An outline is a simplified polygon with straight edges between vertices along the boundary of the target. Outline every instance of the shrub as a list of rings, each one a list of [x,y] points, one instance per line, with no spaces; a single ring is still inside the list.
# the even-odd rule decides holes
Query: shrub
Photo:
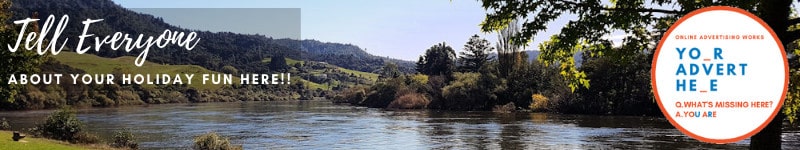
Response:
[[[352,87],[345,90],[338,94],[333,98],[333,102],[336,103],[344,103],[357,104],[363,102],[366,97],[366,91],[368,90],[367,87],[363,86],[355,86],[357,87]]]
[[[11,128],[9,122],[5,119],[7,118],[4,118],[0,119],[0,130],[11,130]]]
[[[229,65],[226,65],[222,67],[222,72],[228,74],[238,74],[239,70],[234,67]]]
[[[388,108],[403,109],[421,109],[426,108],[430,101],[424,94],[417,93],[415,92],[410,92],[412,93],[403,94],[393,101],[388,105]]]
[[[121,148],[138,149],[138,144],[135,140],[133,133],[126,129],[126,130],[116,132],[113,137],[113,143],[111,143],[111,146],[117,148]]]
[[[422,86],[428,83],[429,79],[429,76],[422,74],[414,74],[409,77],[411,83],[408,85],[417,86]]]
[[[532,97],[532,100],[530,106],[529,106],[531,110],[536,111],[541,111],[545,110],[550,109],[549,103],[549,99],[545,96],[541,94],[534,94],[530,97]]]
[[[85,132],[80,132],[76,134],[73,141],[71,141],[69,142],[76,143],[87,144],[91,144],[100,143],[101,141],[99,137],[95,135],[84,131]]]
[[[396,93],[399,85],[395,84],[379,83],[370,88],[370,92],[367,94],[366,98],[360,105],[373,108],[387,108],[387,107],[396,97]]]
[[[492,109],[493,112],[504,113],[508,113],[516,111],[516,106],[514,102],[510,102],[504,105],[495,105]]]
[[[81,121],[77,118],[74,111],[68,108],[62,108],[47,117],[45,123],[37,125],[37,130],[39,134],[45,137],[54,139],[59,140],[63,140],[71,142],[77,142],[77,137],[79,133],[83,131],[83,125]]]
[[[115,91],[114,97],[112,99],[117,100],[116,105],[139,105],[144,104],[139,95],[135,91],[131,90],[121,90],[119,91]]]
[[[194,149],[201,150],[240,150],[242,149],[241,145],[232,145],[229,140],[228,138],[223,137],[219,135],[215,132],[211,132],[199,136],[194,139]]]
[[[177,91],[172,91],[170,92],[164,92],[164,94],[160,95],[159,99],[160,98],[163,100],[168,100],[170,104],[171,103],[186,103],[191,101],[182,93]]]
[[[483,77],[478,73],[454,73],[455,80],[451,84],[442,88],[442,95],[444,99],[443,105],[444,109],[457,110],[491,110],[492,106],[495,104],[494,99],[493,89],[487,88],[488,86],[482,84]],[[489,85],[494,83],[485,83]]]

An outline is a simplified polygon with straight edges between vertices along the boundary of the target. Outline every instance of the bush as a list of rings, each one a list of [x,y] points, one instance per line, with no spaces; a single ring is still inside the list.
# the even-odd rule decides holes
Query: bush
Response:
[[[410,81],[409,85],[414,86],[423,86],[428,83],[429,79],[429,76],[422,74],[415,74],[408,77]]]
[[[495,105],[492,109],[493,112],[504,113],[508,113],[517,111],[516,110],[516,106],[514,102],[509,102],[509,103],[502,105]]]
[[[211,132],[199,136],[194,139],[194,149],[201,150],[240,150],[243,148],[239,145],[237,146],[231,144],[228,138],[222,137],[215,132]]]
[[[239,70],[234,67],[229,65],[226,65],[222,67],[222,72],[228,74],[238,74]]]
[[[134,135],[130,131],[126,129],[126,130],[116,132],[113,137],[113,143],[111,143],[111,146],[117,148],[123,148],[138,149],[138,144],[139,143],[135,142],[135,138]]]
[[[430,100],[423,94],[418,93],[414,92],[410,92],[412,93],[403,94],[393,101],[388,105],[388,108],[403,109],[425,109],[430,102]]]
[[[547,97],[541,94],[534,94],[530,97],[532,97],[532,100],[530,106],[529,106],[531,110],[536,111],[541,111],[545,110],[550,109],[549,100]]]
[[[0,119],[0,130],[11,130],[11,128],[9,122],[5,119],[7,118],[4,118]]]
[[[144,104],[140,97],[136,92],[131,89],[129,90],[123,90],[115,91],[112,98],[116,101],[116,105],[120,106],[121,105],[139,105]]]
[[[370,88],[370,91],[363,102],[358,105],[374,108],[386,108],[396,98],[396,94],[399,85],[395,84],[379,83]]]
[[[77,139],[79,133],[83,131],[83,125],[81,121],[77,118],[74,111],[68,108],[63,108],[53,113],[47,117],[45,123],[37,125],[36,129],[37,133],[45,137],[60,140],[68,141],[73,143],[78,142]]]
[[[76,134],[73,141],[71,141],[69,142],[76,143],[87,144],[91,144],[100,143],[101,142],[100,138],[96,135],[85,132],[80,132]]]
[[[343,103],[358,104],[362,102],[366,97],[366,91],[368,90],[367,87],[363,86],[355,86],[357,87],[352,87],[345,90],[338,94],[333,98],[333,102],[336,103]]]
[[[478,73],[454,73],[455,80],[449,85],[445,86],[442,90],[442,94],[444,99],[443,102],[444,109],[455,110],[490,110],[496,104],[495,100],[494,89],[485,84],[497,84],[493,82],[481,82],[487,78]]]
[[[632,115],[645,115],[660,116],[661,112],[657,103],[655,103],[652,91],[650,76],[650,72],[651,68],[649,64],[640,62],[649,62],[651,57],[646,54],[639,54],[635,53],[624,59],[620,59],[604,57],[586,59],[580,69],[585,72],[586,77],[589,81],[589,88],[580,88],[574,92],[579,95],[581,99],[575,99],[577,106],[570,106],[577,111],[569,113],[597,114]]]

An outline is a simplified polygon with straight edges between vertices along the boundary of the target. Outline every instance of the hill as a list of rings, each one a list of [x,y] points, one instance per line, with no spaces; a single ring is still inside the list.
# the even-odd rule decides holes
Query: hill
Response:
[[[537,50],[525,50],[527,51],[523,51],[528,55],[528,60],[529,62],[534,61],[536,61],[541,52]],[[582,54],[579,53],[574,56],[576,66],[580,67],[583,61]],[[497,58],[497,53],[493,53],[489,55],[491,56],[489,57],[496,58]]]
[[[196,74],[192,81],[193,84],[187,86],[203,90],[208,90],[219,89],[225,85],[201,84],[203,79],[198,76],[201,74],[223,74],[219,72],[212,71],[197,65],[170,65],[158,64],[151,62],[147,62],[141,67],[137,67],[129,64],[136,58],[129,56],[124,56],[116,58],[104,58],[93,55],[81,54],[70,52],[63,52],[58,55],[52,57],[58,61],[72,67],[83,70],[89,74],[102,74],[111,73],[115,70],[123,70],[128,73],[147,74]],[[332,76],[337,73],[340,76],[348,76],[353,75],[355,79],[349,80],[363,80],[362,84],[374,82],[378,79],[378,74],[352,70],[325,63],[312,62],[306,63],[303,61],[287,58],[287,62],[290,66],[294,66],[299,63],[303,72],[296,68],[291,72],[297,73],[295,77],[291,79],[295,82],[302,82],[306,85],[308,89],[317,89],[330,90],[337,86],[350,86],[355,83],[335,79],[323,80],[316,82],[309,81],[315,76]],[[238,74],[234,76],[234,83],[238,85]],[[268,63],[272,60],[269,58],[263,60],[263,63]],[[317,67],[309,67],[313,64],[317,64]],[[328,86],[328,82],[334,83]]]
[[[347,44],[318,42],[314,40],[276,39],[262,35],[221,32],[195,31],[202,40],[192,51],[183,50],[176,46],[169,46],[162,49],[152,50],[148,56],[149,61],[160,64],[185,65],[198,65],[213,71],[221,72],[223,67],[232,66],[242,72],[253,73],[267,73],[275,71],[260,63],[265,58],[280,55],[298,60],[310,60],[324,62],[353,70],[365,72],[373,72],[383,66],[385,62],[393,62],[399,65],[402,71],[413,72],[413,62],[387,58],[371,55],[355,45]],[[146,14],[138,13],[122,7],[109,0],[62,0],[58,1],[42,0],[13,0],[12,10],[14,14],[12,19],[16,20],[40,14],[44,17],[51,14],[58,16],[68,14],[71,20],[62,35],[66,37],[77,37],[82,30],[81,20],[88,18],[101,18],[105,20],[93,24],[89,32],[99,36],[110,35],[116,32],[133,33],[149,35],[158,35],[165,29],[176,31],[193,31],[165,23],[161,18]],[[138,51],[130,52],[105,50],[98,52],[90,52],[102,57],[111,58],[136,55]],[[78,42],[68,42],[66,47],[75,47]],[[87,40],[85,44],[94,44]],[[40,25],[45,22],[39,21]]]
[[[379,74],[348,69],[324,62],[308,61],[304,61],[286,58],[286,63],[290,66],[292,66],[290,72],[297,74],[304,83],[306,83],[309,89],[337,90],[361,84],[371,84],[377,81]],[[261,61],[266,64],[270,63],[273,59],[267,58]]]
[[[314,57],[309,57],[309,60],[324,62],[345,68],[365,72],[375,72],[381,68],[385,62],[389,62],[397,64],[401,72],[411,73],[415,72],[415,62],[377,56],[367,53],[364,49],[352,44],[343,44],[339,43],[323,42],[315,40],[303,40],[299,42],[301,46],[293,46],[290,44],[297,44],[298,42],[288,39],[278,39],[277,42],[290,47],[298,47],[303,51],[316,56]],[[376,64],[380,64],[380,66],[376,66]]]
[[[114,70],[123,70],[124,73],[149,74],[196,74],[194,78],[192,78],[192,84],[187,86],[203,90],[210,89],[219,89],[224,85],[205,84],[201,84],[203,79],[198,76],[201,74],[221,74],[220,72],[212,71],[206,69],[200,66],[194,65],[165,65],[147,62],[141,67],[137,67],[129,63],[137,58],[129,56],[124,56],[116,58],[104,58],[93,55],[81,54],[70,52],[63,52],[52,57],[58,61],[72,67],[83,70],[88,74],[105,74],[114,72]]]

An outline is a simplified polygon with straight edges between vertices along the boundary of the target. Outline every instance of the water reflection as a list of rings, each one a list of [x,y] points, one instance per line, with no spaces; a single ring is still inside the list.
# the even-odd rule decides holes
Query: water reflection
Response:
[[[79,118],[85,122],[92,132],[99,134],[105,138],[110,138],[114,131],[125,128],[133,129],[142,147],[148,149],[178,149],[190,147],[194,136],[208,132],[214,131],[231,138],[233,143],[242,145],[247,149],[369,149],[390,148],[413,149],[675,149],[745,149],[748,141],[723,145],[705,144],[685,136],[675,129],[665,119],[648,117],[570,115],[527,113],[460,112],[427,110],[394,111],[335,105],[322,101],[301,101],[299,102],[254,102],[152,105],[148,106],[93,109],[79,110]],[[36,122],[40,122],[50,111],[26,111],[22,112],[3,112],[0,116],[13,120],[12,125],[18,127],[30,127]],[[799,133],[791,131],[783,134],[784,147],[788,149],[798,148]]]

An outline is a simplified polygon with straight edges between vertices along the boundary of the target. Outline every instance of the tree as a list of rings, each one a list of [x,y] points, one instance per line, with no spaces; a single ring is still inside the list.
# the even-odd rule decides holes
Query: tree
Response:
[[[455,69],[455,60],[456,56],[454,50],[449,46],[445,43],[441,43],[437,44],[426,50],[426,53],[421,57],[417,63],[417,71],[423,74],[430,75],[442,75],[450,79],[452,74]]]
[[[24,50],[20,50],[13,52],[3,49],[5,50],[0,50],[0,60],[5,60],[0,62],[0,72],[0,95],[3,99],[0,102],[0,106],[12,106],[9,104],[14,104],[16,95],[24,89],[24,85],[12,84],[8,84],[7,80],[11,75],[22,74],[30,74],[38,71],[38,66],[44,62],[44,57],[37,55],[34,51]],[[15,43],[15,39],[21,26],[11,26],[7,20],[11,18],[12,14],[10,9],[12,4],[9,0],[0,0],[0,22],[5,22],[0,27],[0,43]],[[31,23],[33,27],[28,29],[34,31],[38,31],[38,25]],[[33,18],[37,18],[35,15]]]
[[[268,67],[271,69],[269,70],[278,71],[284,71],[290,67],[287,65],[286,58],[282,55],[276,55],[278,56],[273,56],[270,61]]]
[[[590,55],[598,55],[618,59],[628,59],[626,51],[651,50],[655,48],[655,43],[664,32],[680,17],[694,10],[708,6],[723,5],[737,7],[752,12],[763,19],[776,33],[784,45],[794,45],[800,36],[800,30],[788,30],[793,26],[800,23],[800,18],[790,18],[792,0],[770,0],[754,1],[748,0],[726,1],[688,1],[654,0],[649,3],[639,0],[617,0],[605,5],[601,0],[570,1],[525,1],[483,0],[482,5],[488,12],[484,21],[481,25],[483,31],[487,32],[498,31],[507,27],[509,23],[518,18],[533,17],[524,21],[522,32],[514,35],[512,41],[523,43],[528,43],[536,34],[547,29],[547,24],[565,14],[573,14],[578,16],[578,20],[571,20],[561,29],[561,33],[553,36],[550,41],[540,45],[541,54],[539,59],[546,64],[560,64],[562,76],[568,79],[570,85],[574,90],[579,87],[589,88],[589,84],[585,74],[577,69],[572,56],[579,52],[585,51]],[[800,97],[790,95],[799,95],[800,90],[791,90],[784,106],[784,113],[780,113],[772,122],[759,133],[751,138],[751,148],[760,149],[780,149],[780,143],[781,123],[785,115],[789,115],[790,120],[794,120],[797,108],[800,107]],[[615,31],[622,31],[629,35],[623,40],[623,45],[631,47],[626,49],[616,50],[612,49],[611,42],[603,37]],[[793,72],[800,63],[797,58],[793,58],[790,63]],[[791,48],[786,48],[787,53],[795,52],[800,53]],[[673,10],[660,8],[675,8],[676,4],[678,9]],[[648,53],[652,59],[652,51]],[[606,55],[606,51],[613,54]]]
[[[399,71],[398,66],[394,63],[386,63],[381,69],[379,73],[379,77],[382,78],[395,78],[400,76],[401,74],[402,76],[402,72]]]
[[[497,69],[498,69],[501,77],[508,77],[511,72],[519,67],[519,64],[526,64],[524,62],[527,58],[523,59],[521,55],[520,56],[522,47],[525,43],[517,42],[512,39],[514,35],[520,32],[518,21],[516,19],[510,22],[509,22],[507,27],[499,31],[497,44],[498,56],[499,65]]]
[[[228,74],[238,74],[239,70],[234,67],[229,65],[226,65],[222,67],[222,72]]]
[[[481,38],[475,33],[464,46],[464,51],[461,52],[458,60],[460,65],[458,70],[469,72],[477,72],[481,66],[482,66],[492,59],[489,55],[494,48],[490,46],[490,44],[488,40]]]
[[[631,115],[645,115],[656,116],[662,114],[657,104],[651,101],[654,97],[651,89],[650,70],[650,63],[641,63],[644,62],[651,62],[650,57],[646,54],[638,53],[629,55],[635,59],[624,60],[605,57],[591,57],[585,54],[580,70],[586,73],[587,78],[592,86],[588,88],[580,88],[575,92],[582,96],[576,99],[577,103],[567,107],[577,108],[570,111],[579,111],[583,113],[600,114]]]

